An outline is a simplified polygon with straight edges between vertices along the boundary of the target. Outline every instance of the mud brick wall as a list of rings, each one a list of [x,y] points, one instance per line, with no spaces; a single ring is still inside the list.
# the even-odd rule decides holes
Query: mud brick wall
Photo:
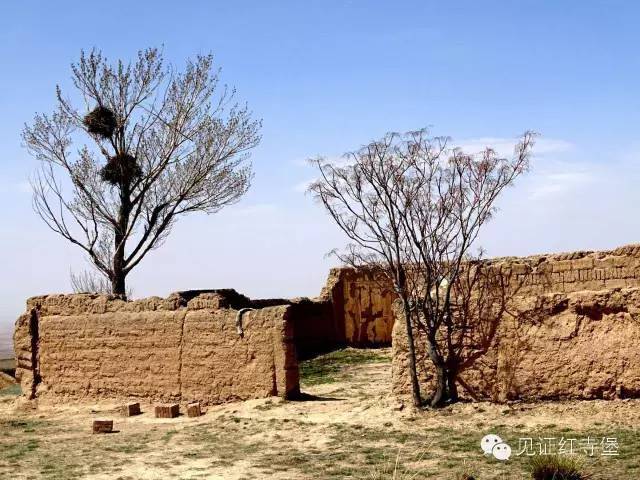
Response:
[[[205,293],[175,294],[165,299],[155,298],[126,302],[109,296],[84,294],[35,297],[27,301],[27,312],[17,320],[14,338],[18,376],[25,394],[33,398],[41,396],[88,398],[141,398],[166,401],[200,401],[206,404],[276,395],[288,397],[299,393],[298,371],[289,305],[269,307],[247,312],[243,317],[243,336],[236,331],[236,309],[224,307],[226,297],[212,291]]]
[[[329,277],[320,297],[331,304],[331,323],[334,333],[334,339],[338,344],[360,347],[389,346],[391,342],[392,327],[394,322],[393,309],[393,302],[395,298],[391,286],[380,281],[365,269],[357,271],[351,268],[335,268],[330,271]]]
[[[578,252],[520,257],[507,257],[487,261],[510,277],[517,288],[517,296],[539,295],[558,292],[567,293],[585,290],[598,290],[622,287],[640,287],[640,245],[630,245],[610,251],[594,252]],[[365,269],[338,268],[332,270],[323,294],[331,296],[333,307],[333,321],[344,334],[344,344],[358,346],[391,345],[392,333],[394,322],[393,304],[395,295],[390,285],[386,285]]]
[[[513,275],[513,281],[523,286],[519,289],[518,295],[532,295],[557,292],[574,292],[584,290],[596,290],[627,287],[640,287],[640,245],[629,245],[611,251],[591,252],[587,251],[546,255],[538,255],[520,258],[513,257],[496,259],[492,261],[496,266],[506,270],[511,270]]]
[[[235,311],[202,309],[193,311],[187,311],[184,322],[181,370],[181,398],[192,401],[204,399],[214,403],[275,395],[281,392],[287,396],[297,390],[298,380],[297,362],[293,345],[293,331],[288,306],[278,306],[247,312],[242,318],[244,332],[242,337],[238,335],[235,325]]]
[[[506,314],[500,320],[497,332],[486,352],[459,375],[459,386],[461,396],[468,399],[504,402],[509,400],[570,399],[607,399],[640,397],[640,294],[640,288],[632,288],[550,294],[535,297],[521,298],[512,311],[513,315]],[[406,331],[404,321],[398,321],[394,327],[392,378],[394,392],[401,396],[410,394]],[[434,382],[433,367],[424,350],[425,341],[423,335],[415,330],[419,376],[423,396],[427,397],[433,392]]]
[[[491,260],[491,265],[510,275],[513,282],[513,293],[508,300],[508,311],[496,320],[496,334],[489,338],[484,353],[460,374],[459,383],[462,396],[471,399],[489,399],[494,401],[552,399],[603,399],[640,397],[640,274],[640,246],[633,245],[606,252],[583,252]],[[396,394],[407,395],[410,391],[408,368],[406,327],[404,321],[397,321],[393,330],[393,362],[392,373],[393,389]],[[417,340],[420,383],[426,397],[433,389],[433,366],[424,351],[425,340],[420,332],[414,331]]]

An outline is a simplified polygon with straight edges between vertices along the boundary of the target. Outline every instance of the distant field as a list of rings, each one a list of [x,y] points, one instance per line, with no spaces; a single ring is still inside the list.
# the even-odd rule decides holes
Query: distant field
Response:
[[[0,325],[0,359],[11,358],[14,356],[13,350],[12,339],[12,334],[11,327],[9,326]]]

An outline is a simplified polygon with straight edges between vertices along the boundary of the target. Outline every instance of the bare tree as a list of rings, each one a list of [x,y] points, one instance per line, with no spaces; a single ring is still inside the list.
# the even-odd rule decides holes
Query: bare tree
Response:
[[[417,407],[422,403],[417,373],[415,347],[412,324],[415,309],[411,308],[412,288],[407,272],[409,255],[404,218],[408,211],[401,180],[408,173],[406,164],[396,153],[398,135],[390,134],[379,141],[373,142],[359,150],[345,154],[344,165],[326,163],[323,158],[312,160],[321,175],[320,179],[311,184],[309,188],[325,207],[335,222],[351,241],[344,252],[333,250],[334,254],[346,264],[358,268],[365,267],[372,270],[374,274],[388,279],[401,300],[407,328],[411,382],[414,403]]]
[[[160,50],[152,48],[139,52],[135,62],[110,64],[100,51],[82,52],[78,63],[72,65],[72,81],[84,104],[79,110],[57,87],[57,108],[52,115],[37,114],[32,124],[24,127],[23,140],[30,153],[43,164],[33,181],[34,209],[51,229],[82,249],[98,271],[108,279],[114,294],[126,296],[126,277],[150,251],[162,245],[179,215],[198,211],[214,213],[238,200],[250,188],[251,166],[246,162],[249,151],[259,143],[260,122],[253,120],[247,108],[233,103],[234,91],[219,87],[219,72],[213,69],[213,56],[207,55],[188,60],[184,71],[178,72],[164,62]]]
[[[70,282],[73,293],[87,293],[108,294],[112,294],[112,285],[108,278],[95,269],[90,270],[84,270],[77,274],[70,270]],[[126,298],[131,299],[133,295],[133,291],[131,287],[127,285]]]
[[[422,403],[416,368],[415,331],[425,338],[425,349],[436,370],[436,389],[430,400],[433,407],[457,398],[456,380],[459,369],[459,355],[455,355],[454,335],[461,326],[454,316],[454,286],[458,285],[463,263],[471,259],[469,251],[481,227],[493,215],[498,194],[528,168],[533,136],[528,131],[517,145],[512,159],[501,158],[490,147],[477,155],[466,154],[459,149],[449,148],[447,138],[430,138],[426,129],[401,135],[392,133],[346,156],[345,165],[328,164],[322,159],[313,160],[322,176],[310,188],[351,242],[343,253],[336,252],[340,259],[356,268],[366,266],[376,269],[391,281],[401,301],[408,336],[410,372],[414,404]]]
[[[87,293],[110,294],[112,291],[111,284],[108,278],[98,272],[86,270],[76,274],[72,270],[70,273],[70,281],[73,293]],[[126,297],[130,298],[130,294],[128,292]]]

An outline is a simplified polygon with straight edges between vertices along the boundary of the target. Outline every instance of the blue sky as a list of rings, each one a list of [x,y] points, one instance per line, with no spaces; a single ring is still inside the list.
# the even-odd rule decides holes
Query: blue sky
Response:
[[[310,2],[54,2],[4,2],[0,19],[0,156],[0,200],[3,206],[0,239],[4,272],[0,279],[0,328],[13,322],[29,295],[69,291],[69,270],[84,269],[83,255],[46,229],[32,211],[27,180],[37,165],[20,146],[20,130],[36,111],[49,112],[54,104],[54,88],[57,83],[69,91],[69,66],[83,48],[100,47],[109,58],[131,58],[139,48],[164,45],[165,58],[179,67],[191,55],[213,51],[224,82],[236,87],[239,95],[264,122],[262,143],[252,156],[256,176],[251,191],[239,204],[215,216],[195,215],[180,221],[164,248],[152,253],[129,279],[135,295],[165,294],[178,289],[233,287],[252,296],[317,295],[334,260],[323,255],[345,241],[314,201],[303,193],[304,185],[315,176],[303,160],[316,155],[335,157],[385,133],[431,126],[434,134],[451,136],[457,144],[478,150],[488,143],[508,153],[514,139],[528,128],[541,134],[531,173],[501,199],[501,212],[482,234],[481,243],[490,255],[515,255],[577,249],[605,249],[640,240],[640,226],[636,216],[640,117],[638,3],[609,1],[427,2],[354,1]]]

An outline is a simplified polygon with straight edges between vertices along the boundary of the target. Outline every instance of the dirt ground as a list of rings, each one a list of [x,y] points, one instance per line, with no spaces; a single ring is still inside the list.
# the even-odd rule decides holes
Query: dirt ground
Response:
[[[127,418],[114,414],[115,403],[51,405],[41,401],[36,410],[28,410],[15,395],[15,389],[0,394],[0,478],[15,479],[249,479],[457,479],[465,472],[472,473],[476,480],[530,478],[528,467],[533,452],[536,456],[543,445],[551,453],[570,442],[574,446],[572,455],[597,479],[640,479],[640,400],[493,405],[488,403],[460,404],[442,409],[416,412],[390,395],[390,362],[388,350],[362,351],[350,349],[307,362],[303,369],[303,390],[309,396],[303,401],[286,401],[270,398],[210,407],[201,418],[154,419],[151,405],[142,404],[143,415]],[[512,448],[512,457],[504,463],[482,453],[479,440],[488,433],[499,434]],[[102,435],[91,434],[92,419],[113,419],[117,433]]]

